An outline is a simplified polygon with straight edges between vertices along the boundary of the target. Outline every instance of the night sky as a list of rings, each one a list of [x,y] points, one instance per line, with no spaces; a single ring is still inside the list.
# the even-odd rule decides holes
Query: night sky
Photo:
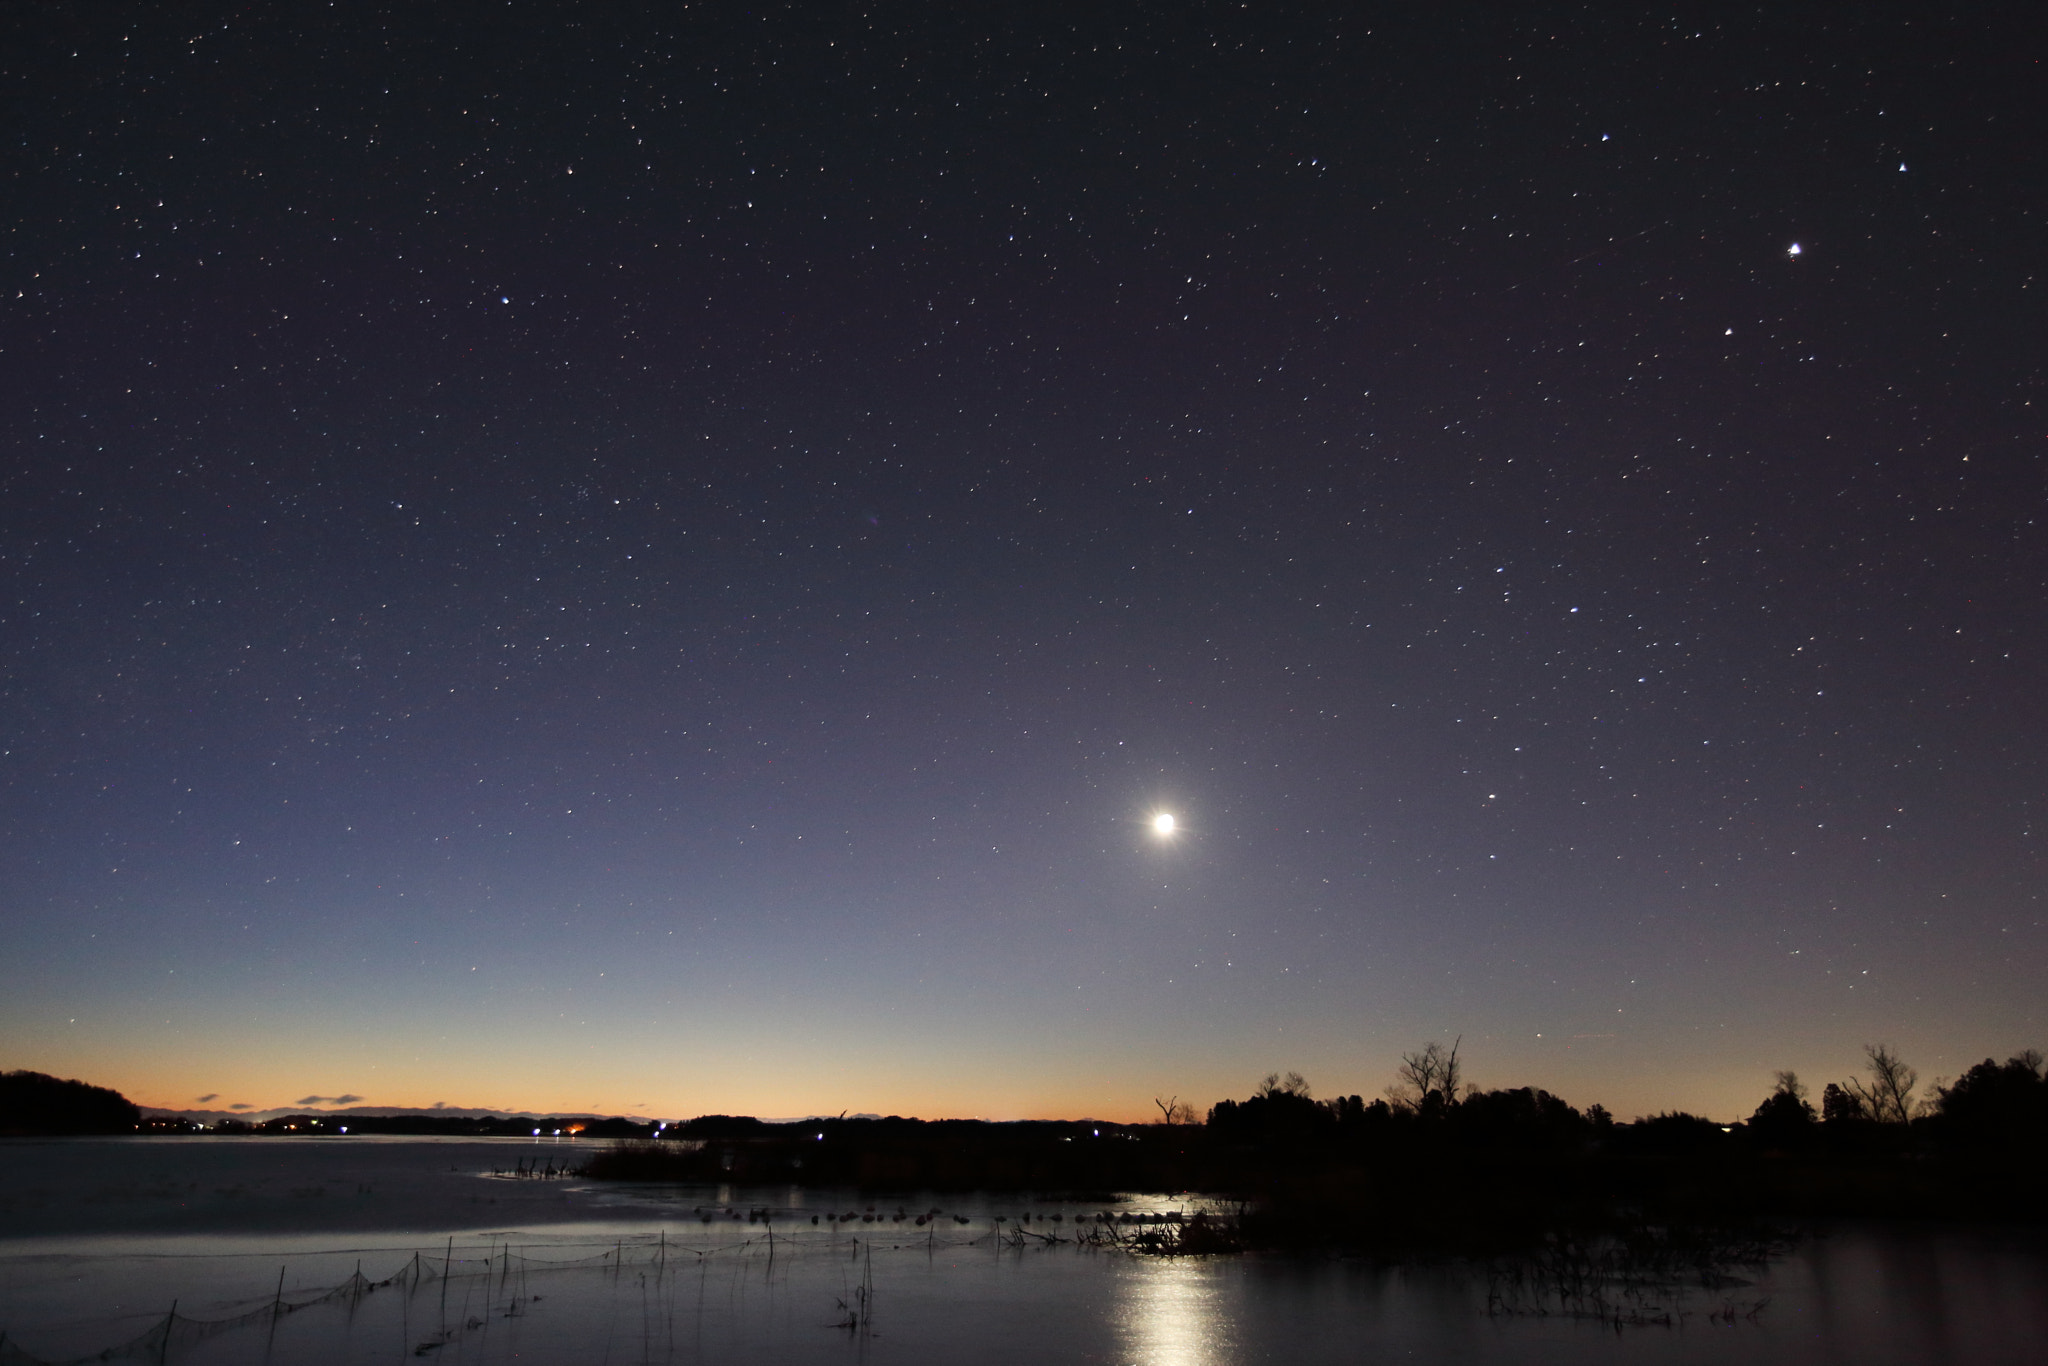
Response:
[[[3,22],[0,256],[0,1064],[84,1077],[156,1106],[362,1102],[630,1112],[1155,1117],[1154,1096],[1209,1103],[1296,1068],[1324,1095],[1381,1092],[1402,1050],[1459,1037],[1474,1082],[1547,1087],[1579,1105],[1746,1116],[1786,1066],[1818,1088],[1887,1040],[1929,1079],[2048,1040],[2042,834],[2048,715],[2042,34],[2027,6],[1349,6],[361,5],[17,6]]]

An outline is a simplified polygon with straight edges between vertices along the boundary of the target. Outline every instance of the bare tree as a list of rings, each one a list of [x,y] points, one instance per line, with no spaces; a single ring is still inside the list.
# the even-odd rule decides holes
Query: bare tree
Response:
[[[1195,1123],[1197,1118],[1195,1109],[1191,1103],[1180,1102],[1176,1096],[1165,1100],[1155,1098],[1155,1104],[1162,1112],[1162,1124],[1169,1127],[1188,1125]]]
[[[1283,1077],[1278,1073],[1268,1073],[1254,1093],[1257,1097],[1267,1098],[1280,1095],[1294,1096],[1305,1100],[1311,1098],[1311,1086],[1298,1071],[1290,1071]]]
[[[1458,1055],[1462,1040],[1460,1036],[1448,1050],[1433,1040],[1418,1051],[1404,1054],[1397,1070],[1397,1085],[1389,1090],[1389,1097],[1404,1108],[1419,1111],[1433,1094],[1440,1094],[1442,1104],[1456,1104],[1463,1076]]]
[[[1914,1110],[1913,1092],[1918,1083],[1918,1075],[1888,1044],[1865,1045],[1869,1081],[1850,1080],[1848,1088],[1869,1115],[1880,1122],[1904,1124],[1912,1118]]]
[[[1788,1095],[1797,1100],[1805,1100],[1809,1089],[1798,1079],[1795,1071],[1787,1069],[1774,1072],[1774,1094]]]

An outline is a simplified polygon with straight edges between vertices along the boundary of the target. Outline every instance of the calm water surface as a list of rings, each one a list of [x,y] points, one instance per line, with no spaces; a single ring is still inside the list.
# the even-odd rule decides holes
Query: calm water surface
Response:
[[[1658,1292],[1640,1306],[1672,1316],[1672,1326],[1614,1328],[1567,1316],[1488,1312],[1499,1281],[1467,1264],[1388,1268],[1358,1262],[1264,1257],[1158,1259],[1075,1245],[1071,1232],[1106,1210],[1119,1219],[1193,1207],[1143,1196],[1115,1202],[699,1187],[633,1188],[492,1176],[521,1163],[576,1163],[584,1153],[571,1144],[377,1139],[130,1139],[0,1143],[0,1364],[73,1360],[124,1347],[132,1359],[189,1363],[677,1363],[1092,1362],[1200,1366],[1239,1362],[1656,1363],[2048,1363],[2048,1250],[2039,1234],[1967,1229],[1835,1227],[1739,1284]]]

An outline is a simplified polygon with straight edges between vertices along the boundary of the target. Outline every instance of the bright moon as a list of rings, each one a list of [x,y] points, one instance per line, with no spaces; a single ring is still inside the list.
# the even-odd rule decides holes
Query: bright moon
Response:
[[[1162,836],[1169,836],[1174,833],[1176,826],[1175,817],[1169,813],[1160,813],[1153,818],[1152,826],[1155,833]]]

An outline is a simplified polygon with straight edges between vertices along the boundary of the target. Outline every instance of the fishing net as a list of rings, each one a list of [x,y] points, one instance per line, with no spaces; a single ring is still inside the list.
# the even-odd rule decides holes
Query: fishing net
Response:
[[[511,1275],[528,1271],[659,1264],[667,1258],[737,1249],[696,1248],[667,1242],[642,1246],[619,1242],[581,1256],[537,1256],[500,1246],[484,1256],[457,1256],[452,1249],[439,1257],[417,1252],[393,1274],[377,1281],[364,1276],[360,1268],[336,1285],[308,1296],[303,1290],[287,1297],[281,1291],[258,1307],[222,1317],[201,1318],[179,1312],[175,1303],[161,1319],[133,1338],[87,1355],[51,1358],[33,1354],[0,1332],[0,1366],[84,1366],[88,1363],[130,1361],[164,1362],[225,1333],[275,1326],[287,1317],[320,1307],[350,1306],[382,1290],[410,1293],[428,1282],[483,1278],[509,1281]]]
[[[1171,1253],[1214,1250],[1193,1246],[1186,1233],[1203,1228],[1203,1219],[1183,1226],[1180,1215],[1101,1215],[1031,1228],[1018,1219],[941,1216],[937,1209],[923,1214],[823,1214],[820,1222],[770,1220],[764,1211],[750,1211],[742,1225],[737,1209],[697,1210],[702,1226],[681,1239],[667,1229],[654,1236],[601,1243],[491,1244],[477,1255],[449,1246],[435,1253],[415,1252],[383,1279],[369,1279],[360,1267],[329,1289],[284,1293],[282,1271],[277,1292],[239,1312],[201,1318],[172,1307],[149,1327],[126,1340],[84,1355],[39,1355],[0,1330],[0,1366],[81,1366],[95,1362],[170,1362],[223,1334],[255,1330],[275,1332],[284,1321],[313,1309],[338,1307],[353,1310],[380,1292],[415,1297],[416,1323],[434,1325],[417,1345],[427,1355],[496,1315],[517,1314],[536,1296],[527,1288],[528,1277],[590,1272],[644,1272],[657,1281],[681,1269],[733,1259],[856,1255],[875,1249],[953,1249],[987,1245],[1015,1249],[1033,1246]],[[438,1282],[442,1290],[431,1309],[416,1302]],[[311,1257],[342,1256],[337,1252],[300,1254]],[[462,1298],[450,1304],[450,1285]]]
[[[482,1255],[462,1255],[452,1245],[441,1254],[415,1253],[384,1279],[370,1279],[358,1268],[336,1285],[314,1293],[281,1291],[252,1309],[217,1317],[199,1317],[180,1312],[175,1304],[151,1326],[127,1340],[82,1356],[45,1356],[29,1351],[5,1332],[0,1332],[0,1366],[84,1366],[88,1363],[133,1361],[161,1363],[172,1361],[206,1341],[233,1332],[274,1328],[289,1317],[318,1308],[339,1306],[352,1308],[381,1291],[412,1295],[434,1283],[465,1285],[485,1291],[484,1314],[493,1312],[492,1291],[497,1295],[495,1310],[516,1309],[527,1296],[526,1277],[537,1274],[642,1269],[651,1272],[671,1271],[711,1259],[794,1253],[831,1236],[823,1233],[809,1238],[767,1231],[741,1240],[710,1243],[685,1242],[662,1234],[658,1240],[615,1241],[603,1244],[552,1244],[540,1249],[495,1245]],[[429,1333],[422,1346],[439,1347],[482,1321],[459,1312],[452,1321],[442,1311],[439,1326]]]

